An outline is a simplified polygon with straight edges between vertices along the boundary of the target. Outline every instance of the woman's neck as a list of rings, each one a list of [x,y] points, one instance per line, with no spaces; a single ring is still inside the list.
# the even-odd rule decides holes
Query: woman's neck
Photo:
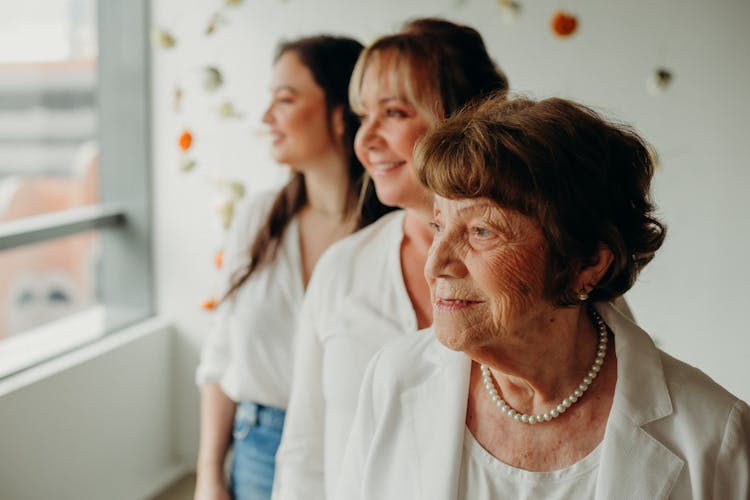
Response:
[[[474,358],[489,366],[502,396],[510,406],[520,411],[536,411],[557,404],[579,385],[589,370],[595,358],[598,344],[597,333],[585,307],[554,309],[529,326],[528,331],[516,333],[509,332],[508,337],[516,340],[508,343],[501,349],[488,348]]]
[[[327,217],[334,217],[343,220],[348,216],[350,189],[349,169],[345,159],[339,155],[332,154],[317,161],[306,164],[304,169],[294,169],[304,173],[306,196],[307,200],[306,205],[307,209]]]
[[[406,209],[403,228],[404,233],[400,251],[402,271],[405,286],[414,310],[417,326],[420,330],[432,324],[432,306],[429,289],[424,276],[424,268],[429,250],[433,237],[433,232],[429,224],[430,219],[425,211]]]

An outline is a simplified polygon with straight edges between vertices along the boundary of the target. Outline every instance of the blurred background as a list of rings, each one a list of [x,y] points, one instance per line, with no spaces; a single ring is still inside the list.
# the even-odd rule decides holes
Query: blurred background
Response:
[[[514,90],[535,97],[564,96],[593,106],[611,118],[632,124],[653,146],[659,162],[653,195],[669,230],[666,243],[627,297],[637,320],[667,352],[694,365],[745,400],[750,400],[750,369],[745,359],[750,349],[744,313],[750,304],[750,267],[744,261],[750,253],[750,168],[750,67],[746,55],[750,49],[750,3],[743,0],[629,0],[429,0],[365,2],[361,0],[29,0],[22,2],[0,1],[0,450],[0,498],[152,498],[191,473],[197,452],[198,392],[192,379],[201,343],[212,323],[211,310],[218,284],[215,261],[236,201],[282,183],[287,173],[271,160],[259,118],[267,105],[273,52],[279,40],[323,32],[351,35],[366,43],[413,17],[440,16],[478,28]]]

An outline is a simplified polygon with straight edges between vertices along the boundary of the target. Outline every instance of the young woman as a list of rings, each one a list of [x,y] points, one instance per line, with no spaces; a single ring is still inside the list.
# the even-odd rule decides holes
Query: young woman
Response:
[[[403,209],[381,219],[376,224],[333,246],[322,258],[311,281],[300,318],[293,387],[283,439],[278,455],[274,499],[324,499],[333,495],[364,369],[371,356],[388,340],[414,332],[431,324],[433,314],[423,270],[433,233],[430,226],[434,196],[420,185],[412,168],[412,152],[415,144],[432,126],[475,98],[507,88],[507,79],[491,60],[480,35],[474,29],[437,19],[421,19],[407,24],[400,33],[379,39],[361,54],[351,81],[350,98],[362,121],[355,142],[355,152],[374,181],[378,197],[385,204]]]
[[[334,241],[369,223],[387,211],[372,194],[362,189],[364,171],[351,150],[358,121],[348,106],[347,91],[351,73],[362,46],[352,39],[321,36],[288,42],[278,48],[272,79],[272,101],[262,120],[270,129],[274,159],[291,167],[292,178],[279,192],[259,196],[246,205],[234,222],[225,256],[226,292],[217,314],[217,323],[204,348],[196,377],[201,389],[201,431],[195,499],[251,499],[270,498],[274,471],[274,458],[281,434],[291,383],[294,332],[305,289],[319,256]],[[228,447],[234,448],[230,482],[226,485],[223,469]]]

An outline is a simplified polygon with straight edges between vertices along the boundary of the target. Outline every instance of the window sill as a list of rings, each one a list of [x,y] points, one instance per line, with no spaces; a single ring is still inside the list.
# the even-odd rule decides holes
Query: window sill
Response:
[[[104,307],[96,306],[43,326],[18,336],[3,340],[0,344],[0,397],[69,369],[149,334],[169,327],[169,322],[159,317],[152,318],[120,331],[105,335],[104,330]]]

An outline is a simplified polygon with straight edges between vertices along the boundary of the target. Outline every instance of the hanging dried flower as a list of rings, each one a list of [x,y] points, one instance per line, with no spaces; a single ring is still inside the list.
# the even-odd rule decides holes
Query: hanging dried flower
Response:
[[[204,300],[201,304],[201,308],[207,311],[211,311],[215,310],[218,305],[218,301],[214,298],[209,298],[211,299]]]
[[[652,95],[659,95],[668,89],[673,79],[673,74],[665,68],[661,67],[655,70],[649,77],[646,82],[647,86],[647,91]]]
[[[230,199],[236,202],[242,199],[245,195],[245,188],[242,182],[237,181],[233,181],[228,184],[228,188]]]
[[[183,158],[180,163],[180,170],[183,172],[190,172],[196,167],[197,163],[194,159],[190,158]]]
[[[520,15],[521,11],[521,5],[519,2],[512,0],[498,0],[501,12],[501,17],[506,24],[510,24],[516,21]]]
[[[232,103],[228,101],[224,101],[226,102],[221,103],[218,110],[220,117],[225,118],[241,118],[242,114],[237,111],[234,107]]]
[[[205,31],[206,36],[212,35],[216,31],[219,26],[226,24],[226,18],[218,12],[213,14]]]
[[[183,93],[182,89],[178,87],[175,87],[173,93],[173,108],[175,113],[179,113],[181,110],[181,108]]]
[[[219,88],[223,83],[223,77],[221,73],[217,68],[208,66],[204,68],[203,73],[203,86],[205,90],[209,91],[213,91]]]
[[[193,138],[191,132],[187,129],[185,129],[180,136],[178,141],[180,149],[183,151],[187,151],[192,146]]]
[[[238,6],[242,4],[243,2],[243,0],[224,0],[224,3],[228,6]]]
[[[554,34],[559,37],[569,37],[577,30],[578,22],[576,16],[562,11],[557,11],[554,15],[551,22],[551,28]]]
[[[157,47],[164,49],[168,49],[173,48],[176,44],[176,40],[167,30],[157,27],[152,28],[151,38],[152,44]]]
[[[225,230],[229,229],[234,215],[234,200],[228,198],[220,201],[217,205],[217,212],[219,216],[222,227]]]

